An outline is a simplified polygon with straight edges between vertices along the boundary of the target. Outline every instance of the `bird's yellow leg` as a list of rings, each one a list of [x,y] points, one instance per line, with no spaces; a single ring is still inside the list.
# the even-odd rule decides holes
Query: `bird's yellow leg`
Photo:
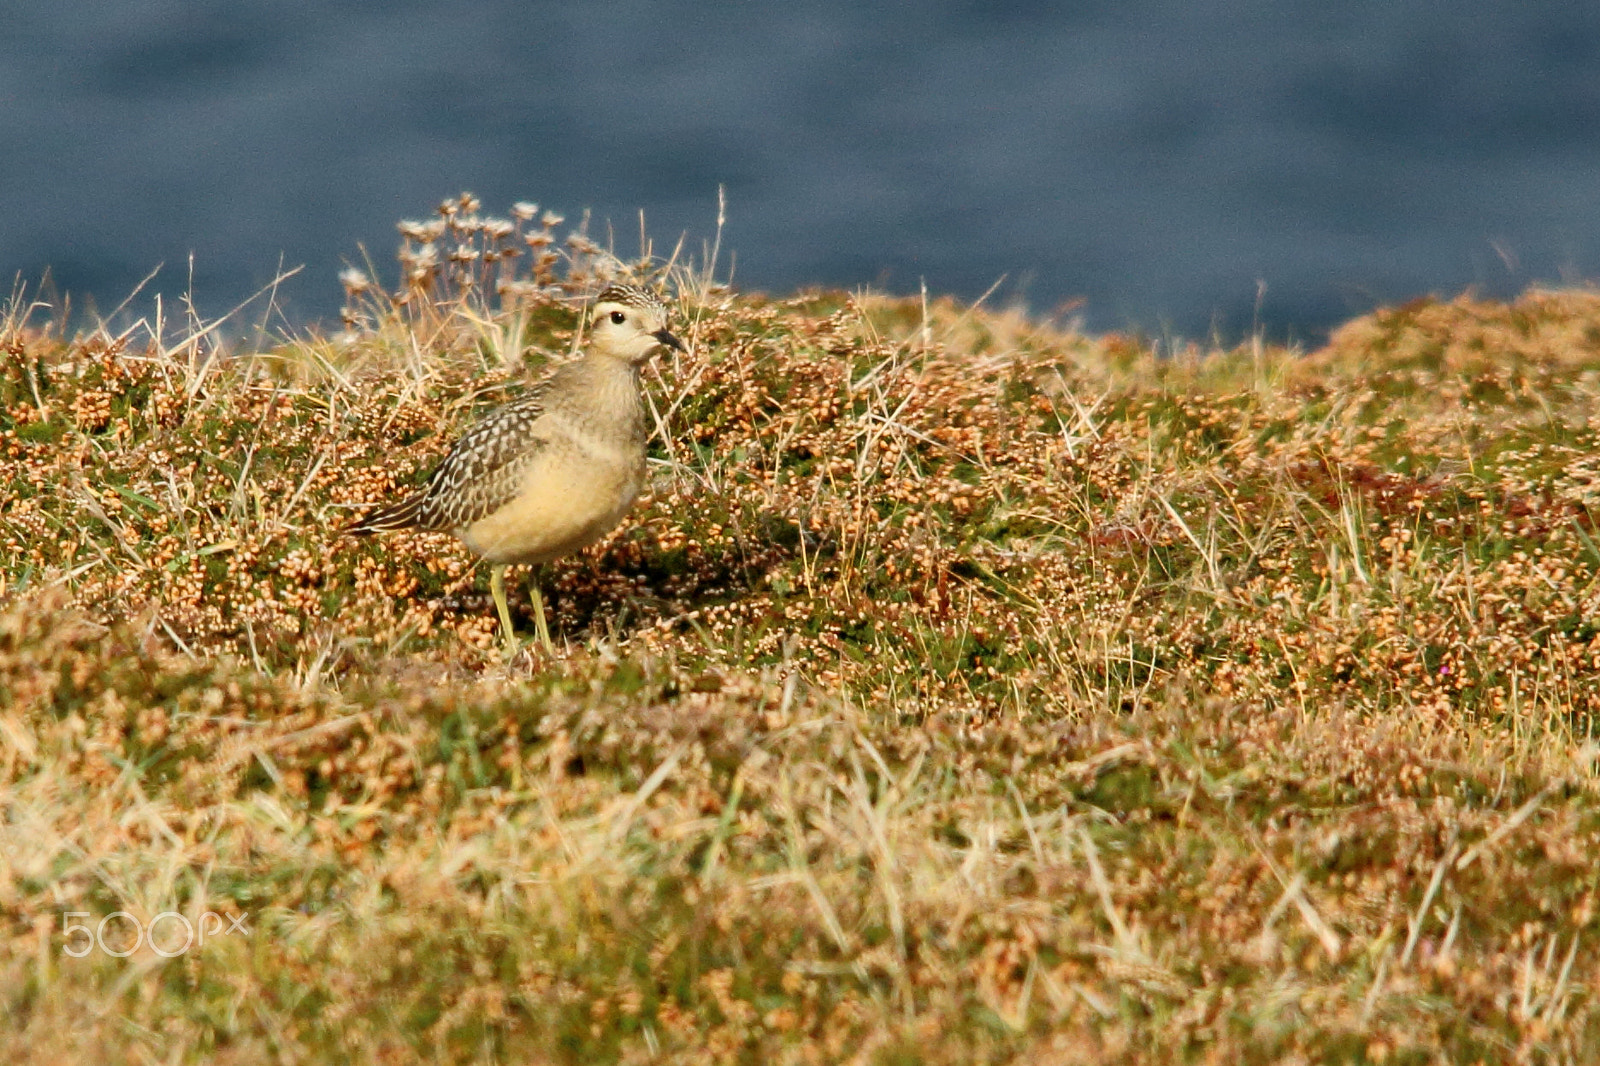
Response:
[[[502,634],[506,644],[508,660],[516,652],[517,645],[506,596],[504,580],[505,565],[498,564],[491,567],[491,593],[495,603],[502,629]]]
[[[534,615],[538,636],[545,651],[553,659],[555,655],[555,650],[549,633],[541,587],[542,567],[535,571],[531,583],[531,596],[534,608]]]

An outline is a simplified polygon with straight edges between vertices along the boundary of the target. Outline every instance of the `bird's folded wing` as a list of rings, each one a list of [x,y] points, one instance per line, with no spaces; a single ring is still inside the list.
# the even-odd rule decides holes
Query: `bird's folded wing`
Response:
[[[546,444],[537,425],[544,412],[542,388],[494,410],[466,431],[429,479],[415,517],[420,528],[457,529],[485,517],[512,500],[519,490],[527,465]]]

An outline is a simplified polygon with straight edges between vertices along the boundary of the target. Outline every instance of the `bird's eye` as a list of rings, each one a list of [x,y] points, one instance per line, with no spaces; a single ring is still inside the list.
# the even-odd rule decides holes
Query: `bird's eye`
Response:
[[[614,310],[610,314],[610,319],[613,324],[617,324],[619,325],[625,322],[626,316],[623,312]]]

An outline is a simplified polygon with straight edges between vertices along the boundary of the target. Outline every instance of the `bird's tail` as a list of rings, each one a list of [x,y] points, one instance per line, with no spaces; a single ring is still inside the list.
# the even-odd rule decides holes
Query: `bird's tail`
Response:
[[[418,493],[399,503],[375,509],[356,521],[339,530],[343,536],[362,536],[375,533],[417,528],[423,525],[420,512],[426,499],[426,493]]]

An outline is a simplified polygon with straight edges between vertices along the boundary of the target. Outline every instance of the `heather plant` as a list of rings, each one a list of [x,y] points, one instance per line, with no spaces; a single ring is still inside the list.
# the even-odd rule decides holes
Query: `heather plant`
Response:
[[[1348,322],[1321,349],[1164,347],[1006,308],[861,293],[742,294],[714,282],[714,255],[623,258],[531,204],[498,221],[463,195],[426,223],[406,223],[394,282],[368,264],[347,271],[343,329],[228,347],[215,323],[147,318],[68,333],[63,308],[16,290],[0,326],[0,1044],[18,1061],[194,1061],[1587,1062],[1599,1051],[1594,717],[1599,689],[1600,295],[1533,290],[1514,302],[1427,299]],[[655,363],[651,486],[622,528],[545,578],[560,656],[501,652],[482,568],[447,534],[342,540],[339,525],[415,483],[470,418],[576,347],[582,297],[613,278],[665,287],[689,351]],[[184,926],[212,933],[175,953]]]

